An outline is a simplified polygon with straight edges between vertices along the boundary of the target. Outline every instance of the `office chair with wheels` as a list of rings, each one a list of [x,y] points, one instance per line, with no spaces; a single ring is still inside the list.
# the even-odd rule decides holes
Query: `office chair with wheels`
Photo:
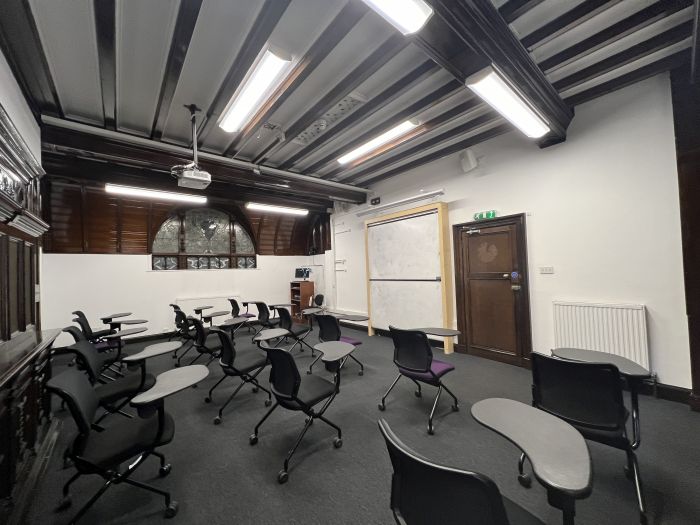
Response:
[[[280,318],[272,318],[268,306],[263,302],[254,302],[258,312],[256,323],[261,328],[255,332],[253,336],[253,342],[255,337],[258,333],[264,329],[269,328],[276,328],[280,322]]]
[[[637,440],[635,427],[632,442],[627,435],[626,424],[629,414],[624,404],[623,393],[623,382],[618,369],[613,364],[599,363],[587,363],[564,360],[533,352],[531,356],[533,382],[532,386],[533,406],[560,418],[573,426],[587,439],[625,451],[627,460],[625,470],[626,476],[634,481],[638,503],[641,523],[647,523],[646,510],[642,483],[637,460],[633,445]],[[519,480],[526,488],[530,483],[529,476],[525,475],[523,469],[525,459],[521,456],[519,463]]]
[[[482,474],[440,465],[420,456],[404,444],[394,433],[384,419],[379,419],[378,425],[386,444],[393,468],[390,505],[398,525],[465,525],[540,525],[544,523],[516,504],[501,495],[495,483],[489,478]]]
[[[78,371],[71,368],[48,381],[47,389],[61,398],[68,407],[77,427],[78,433],[69,449],[69,455],[77,471],[63,487],[63,499],[57,510],[64,510],[71,506],[70,487],[81,475],[97,474],[105,480],[104,484],[73,517],[70,523],[76,523],[112,484],[126,483],[163,496],[166,504],[165,517],[172,517],[177,513],[178,507],[177,502],[172,501],[170,493],[129,478],[150,454],[160,458],[160,477],[166,476],[172,468],[165,460],[164,456],[155,449],[170,442],[174,434],[174,423],[171,416],[164,411],[162,400],[156,405],[157,415],[153,411],[149,417],[122,420],[98,432],[94,431],[93,419],[99,404],[99,399],[86,376]],[[120,464],[128,462],[134,457],[138,457],[126,469],[120,472]]]
[[[119,349],[117,341],[100,341],[102,342],[92,343],[95,348],[98,352],[108,352],[116,351]],[[88,340],[83,331],[79,328],[75,326],[69,326],[62,329],[62,331],[71,335],[76,343],[82,341],[88,341]],[[112,355],[106,354],[105,360],[115,361],[119,359],[120,355]],[[124,352],[121,352],[121,356],[128,355]]]
[[[241,313],[241,308],[238,302],[235,298],[229,298],[228,300],[230,303],[232,308],[231,313],[232,317],[242,317],[250,319],[255,317],[255,315],[250,313],[246,312]]]
[[[204,327],[202,321],[192,316],[188,316],[187,321],[194,329],[194,336],[192,348],[196,351],[198,355],[190,361],[189,366],[193,364],[203,356],[210,356],[206,364],[208,366],[215,358],[219,357],[221,349],[221,344],[217,335],[212,333]],[[184,352],[177,360],[175,366],[179,368]]]
[[[194,344],[195,337],[194,334],[195,331],[193,325],[189,322],[186,314],[179,307],[175,308],[178,305],[170,305],[174,307],[175,322],[176,328],[176,332],[167,339],[171,341],[174,337],[178,337],[183,344],[181,347],[173,351],[172,358],[178,359],[178,365],[181,360],[191,349]]]
[[[312,351],[312,356],[315,355],[315,351],[313,347],[303,340],[310,334],[311,330],[310,325],[294,323],[290,313],[285,307],[278,307],[277,309],[279,316],[278,326],[288,331],[290,335],[295,341],[293,345],[288,349],[291,353],[295,346],[299,346],[300,351],[304,351],[303,345],[305,345]]]
[[[92,329],[88,320],[84,313],[79,310],[71,313],[77,317],[72,321],[78,324],[88,340],[92,342],[98,342],[101,338],[115,332],[109,328],[96,331],[92,330]]]
[[[428,434],[434,434],[433,425],[433,416],[443,389],[454,399],[452,411],[459,411],[458,401],[455,395],[442,383],[442,377],[454,369],[454,365],[434,359],[427,336],[424,332],[413,330],[402,330],[390,326],[389,328],[394,344],[394,362],[400,371],[396,378],[382,398],[378,407],[382,412],[386,409],[385,400],[396,384],[402,376],[407,377],[415,383],[418,389],[415,393],[416,397],[422,397],[421,383],[439,387],[428,420]]]
[[[363,343],[359,340],[355,339],[351,337],[343,336],[341,334],[339,319],[332,315],[314,315],[319,329],[319,339],[321,342],[334,341],[340,341],[348,343],[356,347]],[[351,354],[348,357],[355,361],[361,367],[357,375],[363,375],[364,371],[364,366],[356,357]],[[311,374],[314,365],[322,356],[318,356],[310,365],[307,374]]]
[[[265,402],[265,406],[271,406],[271,392],[258,383],[257,376],[268,364],[267,356],[255,348],[251,348],[241,351],[237,351],[234,343],[229,334],[220,329],[211,329],[211,333],[215,334],[220,338],[221,356],[219,360],[224,375],[210,390],[204,402],[210,403],[215,389],[228,377],[239,377],[242,381],[219,410],[218,415],[214,420],[214,424],[219,425],[222,421],[223,411],[245,384],[249,383],[253,385],[253,392],[257,392],[260,388],[268,394],[268,398]]]
[[[266,351],[271,364],[270,384],[275,400],[274,404],[258,423],[249,439],[251,445],[257,444],[259,428],[263,423],[278,406],[294,411],[301,411],[307,416],[305,425],[294,445],[285,458],[283,469],[278,473],[278,482],[282,484],[288,481],[288,475],[289,463],[306,432],[315,419],[320,419],[337,431],[337,436],[334,440],[334,447],[339,449],[342,445],[342,435],[340,427],[326,418],[324,414],[339,391],[339,375],[335,374],[335,382],[316,376],[307,376],[303,382],[293,357],[286,349],[270,347],[266,342],[259,342],[260,347]],[[321,403],[320,409],[314,408]]]

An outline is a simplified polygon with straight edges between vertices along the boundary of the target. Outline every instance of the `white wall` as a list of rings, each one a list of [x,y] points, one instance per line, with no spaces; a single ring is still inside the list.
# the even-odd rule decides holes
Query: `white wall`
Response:
[[[41,312],[43,329],[62,328],[71,324],[71,312],[79,309],[85,312],[93,328],[103,327],[100,316],[123,311],[133,312],[133,318],[148,319],[148,331],[142,336],[173,329],[174,317],[169,304],[178,300],[189,315],[191,308],[198,305],[212,305],[218,310],[231,310],[225,297],[234,296],[244,300],[259,300],[274,304],[289,302],[289,282],[294,280],[294,269],[299,266],[307,266],[312,258],[304,256],[258,256],[258,268],[251,270],[210,270],[150,271],[150,255],[42,254],[42,291]],[[61,345],[71,341],[69,336],[63,334],[56,344]]]
[[[41,159],[41,150],[40,129],[15,79],[8,63],[2,52],[0,50],[0,102],[7,112],[18,130],[28,145],[31,151],[39,163]]]
[[[576,113],[565,143],[541,151],[515,131],[474,147],[481,166],[466,175],[461,172],[456,154],[383,182],[372,188],[384,203],[424,191],[445,188],[442,200],[449,203],[450,224],[471,221],[474,212],[496,208],[500,216],[526,212],[533,342],[533,350],[546,352],[554,345],[552,300],[568,300],[646,304],[648,311],[652,365],[662,383],[690,387],[688,328],[685,315],[677,177],[669,77],[665,74],[631,86],[576,108]],[[336,273],[337,308],[358,311],[366,310],[363,222],[352,211],[334,216],[336,258],[347,258],[347,273]],[[538,266],[554,266],[554,275],[539,275]]]

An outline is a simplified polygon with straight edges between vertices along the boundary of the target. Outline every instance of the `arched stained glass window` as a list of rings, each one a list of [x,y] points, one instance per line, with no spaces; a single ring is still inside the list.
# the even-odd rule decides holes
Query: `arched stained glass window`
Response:
[[[152,251],[152,269],[157,270],[196,269],[219,269],[236,268],[243,269],[256,268],[255,246],[250,234],[233,216],[218,210],[207,208],[197,208],[179,212],[165,220],[154,237]]]

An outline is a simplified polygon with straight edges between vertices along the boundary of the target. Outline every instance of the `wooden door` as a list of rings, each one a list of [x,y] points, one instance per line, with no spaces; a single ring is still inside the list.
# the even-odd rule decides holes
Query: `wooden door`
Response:
[[[476,355],[523,366],[529,366],[529,355],[531,350],[530,321],[524,215],[517,215],[493,220],[459,224],[453,227],[455,254],[455,265],[457,296],[458,326],[463,335],[456,347],[457,351]]]

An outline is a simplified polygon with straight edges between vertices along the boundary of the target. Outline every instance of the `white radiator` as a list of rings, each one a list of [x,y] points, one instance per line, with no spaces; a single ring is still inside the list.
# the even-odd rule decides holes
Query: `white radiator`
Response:
[[[554,301],[554,320],[555,346],[594,350],[623,356],[637,363],[645,368],[650,369],[645,305],[579,303],[559,301]]]

